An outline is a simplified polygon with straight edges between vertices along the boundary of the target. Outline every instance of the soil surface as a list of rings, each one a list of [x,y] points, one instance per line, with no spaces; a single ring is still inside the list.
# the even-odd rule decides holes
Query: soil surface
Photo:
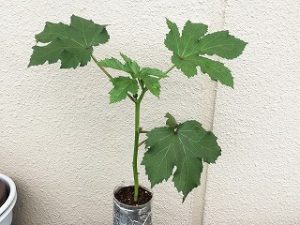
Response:
[[[7,191],[6,186],[4,182],[0,180],[0,207],[4,204],[7,199],[8,195],[8,189]]]
[[[115,193],[115,198],[120,202],[124,204],[135,206],[138,205],[142,205],[148,202],[152,199],[152,193],[148,191],[141,187],[139,189],[139,195],[138,200],[136,203],[134,200],[134,187],[132,186],[126,186],[128,187],[123,187]]]

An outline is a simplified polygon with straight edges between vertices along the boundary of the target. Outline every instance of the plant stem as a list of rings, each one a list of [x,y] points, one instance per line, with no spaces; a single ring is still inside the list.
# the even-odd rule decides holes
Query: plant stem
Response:
[[[138,146],[140,147],[142,145],[147,141],[145,140],[144,140],[140,142]]]
[[[139,132],[140,114],[140,103],[138,102],[136,102],[135,107],[135,133],[134,146],[133,163],[132,162],[133,168],[134,186],[134,201],[137,202],[139,193],[139,183],[138,164],[138,154],[139,136]]]
[[[172,65],[169,69],[164,72],[165,74],[166,75],[175,68],[175,65]],[[158,78],[161,79],[165,77],[163,77]]]
[[[135,132],[134,147],[133,160],[132,164],[133,168],[134,186],[134,201],[137,202],[139,194],[139,182],[138,163],[138,152],[139,144],[140,126],[140,112],[141,102],[145,94],[147,89],[143,89],[143,90],[140,96],[135,103]]]
[[[112,83],[113,77],[104,67],[102,67],[98,62],[98,61],[94,55],[92,55],[92,58],[93,60],[96,64],[103,72],[109,79]],[[134,103],[135,101],[135,100],[133,96],[131,96],[128,92],[127,95]]]
[[[113,78],[107,70],[99,64],[97,60],[93,54],[92,57],[93,60],[96,64],[104,73],[111,81]]]
[[[149,131],[144,130],[140,130],[140,133],[148,133]]]
[[[176,67],[174,66],[176,65],[173,65],[164,73],[167,74]]]
[[[137,202],[139,194],[139,182],[138,163],[138,152],[139,146],[140,146],[145,143],[146,140],[145,140],[140,143],[139,142],[139,137],[140,133],[147,133],[147,131],[144,131],[140,129],[140,110],[141,102],[147,90],[148,89],[144,88],[142,83],[140,83],[141,86],[143,90],[140,96],[135,102],[135,133],[134,148],[133,161],[132,165],[133,167],[134,187],[134,201]],[[166,74],[168,73],[175,68],[175,65],[173,65],[164,73]]]

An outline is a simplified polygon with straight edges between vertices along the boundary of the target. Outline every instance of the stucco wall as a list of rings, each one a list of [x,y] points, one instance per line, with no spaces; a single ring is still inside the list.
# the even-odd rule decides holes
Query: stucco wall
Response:
[[[225,9],[225,28],[229,29],[243,37],[249,44],[242,58],[234,63],[229,63],[235,74],[235,89],[231,91],[223,88],[218,88],[214,130],[219,138],[224,151],[217,165],[210,167],[207,186],[204,224],[215,225],[259,225],[263,224],[274,225],[293,225],[300,224],[300,168],[299,164],[300,156],[300,115],[299,111],[300,101],[299,97],[300,91],[300,25],[300,2],[291,0],[267,1],[256,0],[250,1],[236,0],[238,1],[227,1]]]
[[[154,187],[154,224],[178,225],[201,224],[203,203],[205,203],[204,224],[274,224],[282,225],[300,223],[299,212],[299,150],[299,117],[296,112],[299,101],[296,97],[299,92],[299,59],[296,54],[299,49],[299,27],[297,23],[299,4],[295,1],[227,1],[220,0],[162,1],[111,0],[107,1],[77,0],[43,1],[39,0],[23,1],[1,1],[0,10],[0,47],[1,51],[0,74],[0,171],[14,178],[19,190],[19,198],[14,225],[111,224],[112,189],[123,180],[130,181],[133,128],[132,122],[133,111],[129,101],[109,106],[108,99],[109,83],[94,64],[75,70],[59,70],[57,65],[26,69],[34,40],[33,35],[42,29],[46,20],[69,22],[69,15],[74,14],[90,18],[97,22],[110,25],[108,29],[111,36],[109,44],[96,48],[97,57],[116,56],[121,51],[136,59],[145,65],[152,65],[167,69],[170,64],[169,58],[170,54],[163,44],[166,31],[165,17],[172,19],[182,26],[185,20],[199,21],[209,24],[212,30],[222,29],[223,25],[234,33],[250,43],[242,58],[230,64],[236,78],[235,90],[218,86],[214,129],[223,148],[223,154],[217,165],[209,167],[206,197],[204,202],[205,185],[191,194],[183,205],[171,182]],[[189,80],[176,71],[164,82],[160,101],[148,95],[142,112],[143,127],[150,128],[164,123],[164,114],[168,111],[183,119],[196,119],[203,122],[206,128],[211,128],[216,85],[203,75]],[[142,182],[147,184],[144,169],[140,167]]]

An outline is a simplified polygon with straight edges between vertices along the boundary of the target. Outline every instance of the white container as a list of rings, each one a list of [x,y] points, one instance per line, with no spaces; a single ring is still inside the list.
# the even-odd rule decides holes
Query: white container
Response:
[[[11,225],[13,213],[13,209],[17,200],[17,193],[15,183],[8,177],[2,174],[0,174],[0,180],[4,181],[4,182],[9,190],[9,195],[6,201],[0,208],[0,225]]]

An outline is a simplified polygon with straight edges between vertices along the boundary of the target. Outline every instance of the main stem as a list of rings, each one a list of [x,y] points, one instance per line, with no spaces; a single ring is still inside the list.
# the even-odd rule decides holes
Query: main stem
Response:
[[[136,102],[135,107],[135,134],[134,145],[133,164],[133,168],[134,186],[134,201],[137,202],[139,193],[139,183],[138,164],[138,156],[139,138],[139,133],[140,115],[140,102]]]
[[[133,168],[134,186],[134,202],[136,202],[138,201],[139,191],[139,182],[138,163],[138,150],[140,145],[139,140],[139,136],[141,132],[140,127],[140,112],[141,102],[147,90],[142,83],[142,92],[138,99],[135,100],[135,130],[134,149],[133,160],[132,164]],[[164,73],[167,74],[176,67],[175,66],[175,65],[173,65]]]
[[[136,202],[138,201],[139,191],[139,182],[138,163],[138,153],[139,145],[140,127],[140,112],[141,102],[147,90],[145,89],[144,88],[139,98],[136,100],[135,105],[135,133],[134,146],[133,163],[132,161],[133,168],[134,186],[134,201]]]

